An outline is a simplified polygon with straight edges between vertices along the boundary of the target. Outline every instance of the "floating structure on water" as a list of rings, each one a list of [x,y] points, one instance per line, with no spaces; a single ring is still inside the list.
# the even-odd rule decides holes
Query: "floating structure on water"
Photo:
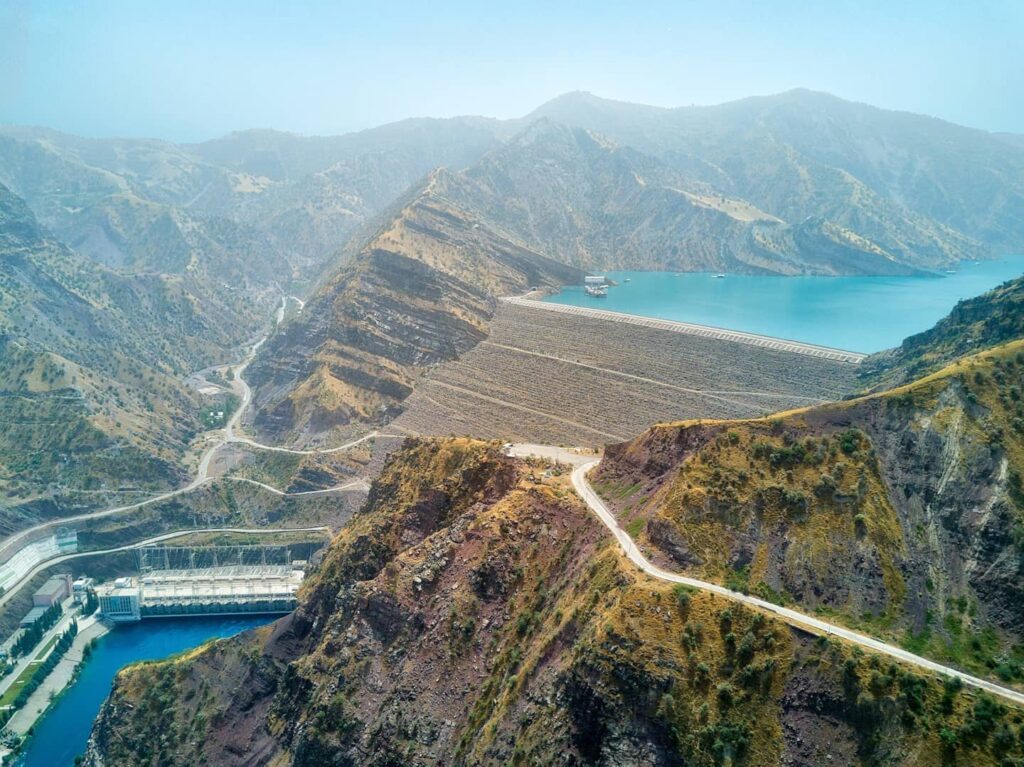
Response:
[[[608,281],[606,277],[602,275],[585,275],[584,290],[587,295],[593,297],[603,297],[607,296]]]

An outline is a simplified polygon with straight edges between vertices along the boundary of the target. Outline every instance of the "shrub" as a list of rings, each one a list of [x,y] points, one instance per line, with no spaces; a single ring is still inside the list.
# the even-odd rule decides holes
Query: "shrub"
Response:
[[[689,606],[693,590],[684,584],[677,584],[674,588],[674,593],[679,609],[685,611]]]

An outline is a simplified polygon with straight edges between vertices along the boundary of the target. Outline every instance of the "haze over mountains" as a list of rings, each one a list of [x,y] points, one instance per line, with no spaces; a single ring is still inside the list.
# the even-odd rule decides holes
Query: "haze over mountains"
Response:
[[[74,137],[38,128],[0,127],[0,483],[4,624],[14,626],[36,580],[82,563],[35,544],[74,526],[78,551],[104,580],[140,545],[275,542],[297,587],[292,545],[335,533],[322,555],[310,543],[296,609],[270,626],[118,674],[81,763],[95,765],[361,765],[614,765],[620,767],[1022,766],[1024,758],[1024,372],[1024,275],[960,304],[934,327],[871,357],[790,340],[525,300],[607,268],[785,275],[929,275],[975,260],[1024,252],[1024,141],[802,90],[704,108],[659,109],[570,92],[517,119],[413,119],[345,136],[303,137],[260,129],[199,144]],[[193,587],[186,612],[288,607],[279,597],[246,601],[261,573],[251,572],[245,590],[209,600]],[[140,579],[135,617],[177,612],[169,600],[148,613]],[[51,663],[32,649],[22,666]]]
[[[959,259],[991,257],[1024,249],[1024,146],[1019,137],[986,133],[919,116],[876,109],[819,93],[793,91],[714,107],[663,109],[608,101],[583,93],[566,94],[516,121],[481,118],[415,119],[338,137],[302,137],[270,131],[245,131],[193,146],[154,140],[83,139],[44,129],[13,127],[0,129],[0,182],[22,199],[73,270],[91,270],[107,280],[158,286],[191,313],[182,331],[139,333],[137,294],[115,291],[109,299],[139,342],[171,347],[173,374],[214,361],[212,349],[228,350],[256,337],[282,293],[312,293],[309,310],[269,342],[253,365],[258,427],[276,435],[306,440],[355,423],[379,423],[393,416],[423,370],[466,351],[485,335],[498,295],[579,279],[580,270],[615,268],[835,274],[904,274],[952,267]],[[86,398],[87,420],[107,447],[156,441],[180,458],[183,419],[156,419],[151,439],[124,434],[125,419],[101,414],[96,394],[69,384]],[[25,311],[4,308],[5,339],[38,355],[71,352],[35,331]],[[137,376],[138,397],[166,397],[155,376]],[[39,293],[25,292],[9,305],[41,307]],[[76,452],[69,437],[52,446],[58,455]],[[22,375],[4,385],[13,393],[30,385]],[[5,248],[4,271],[12,275],[15,262]],[[431,299],[415,299],[429,285]]]

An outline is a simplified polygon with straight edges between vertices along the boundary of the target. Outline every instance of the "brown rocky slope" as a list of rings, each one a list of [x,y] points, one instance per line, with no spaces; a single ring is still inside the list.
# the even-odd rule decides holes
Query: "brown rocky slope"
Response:
[[[121,672],[97,721],[85,763],[92,765],[493,765],[939,765],[966,758],[979,765],[1011,764],[1021,756],[1019,715],[986,697],[976,699],[906,670],[799,633],[769,618],[705,594],[678,591],[640,576],[623,561],[596,520],[567,488],[564,477],[540,478],[540,469],[502,456],[495,445],[462,440],[413,441],[395,455],[372,490],[368,504],[335,541],[301,596],[301,608],[272,626],[160,663],[139,664]]]
[[[270,339],[247,373],[254,386],[257,430],[280,439],[309,439],[354,425],[379,424],[395,416],[419,376],[432,365],[454,359],[484,339],[499,296],[525,292],[531,286],[550,286],[583,281],[578,271],[519,246],[434,193],[438,178],[447,175],[442,170],[411,196],[317,292],[299,318]]]
[[[656,426],[636,440],[610,447],[593,480],[616,508],[624,525],[671,566],[782,602],[792,602],[894,640],[919,653],[1019,684],[1024,678],[1024,504],[1020,483],[1024,465],[1024,409],[1019,391],[1024,383],[1024,343],[1019,341],[965,359],[923,380],[882,394],[761,419],[738,421],[694,421]]]

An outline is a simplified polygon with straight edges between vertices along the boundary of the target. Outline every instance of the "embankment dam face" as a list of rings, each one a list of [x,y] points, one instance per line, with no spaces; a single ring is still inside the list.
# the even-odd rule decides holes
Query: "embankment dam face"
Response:
[[[488,339],[457,360],[437,366],[421,379],[393,426],[411,433],[430,435],[462,435],[510,441],[593,446],[629,439],[656,422],[697,418],[718,419],[754,417],[841,398],[856,388],[856,367],[863,354],[727,330],[513,298],[500,303]]]

